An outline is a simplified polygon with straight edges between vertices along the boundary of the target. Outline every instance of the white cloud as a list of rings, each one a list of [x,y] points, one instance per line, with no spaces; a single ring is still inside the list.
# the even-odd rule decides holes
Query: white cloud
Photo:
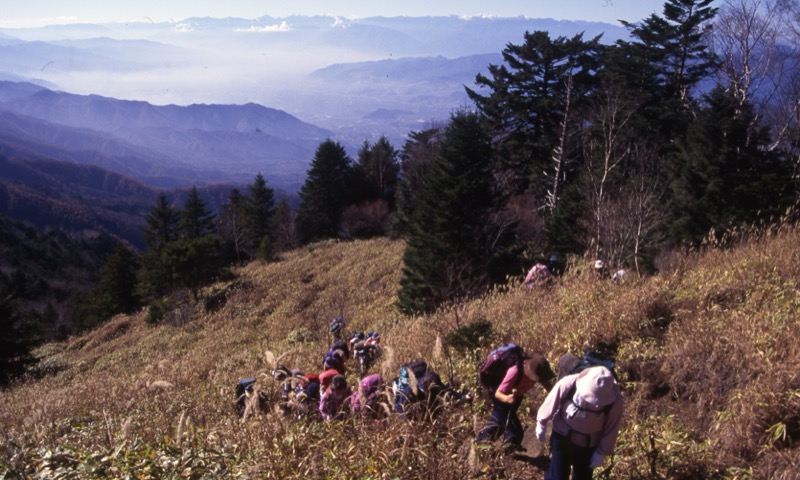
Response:
[[[180,32],[190,32],[194,30],[194,29],[191,24],[187,23],[179,23],[175,25],[175,30],[179,31]]]
[[[351,25],[347,22],[345,18],[341,17],[335,17],[334,21],[331,25],[332,28],[336,28],[338,27],[343,28],[347,28]]]
[[[286,21],[282,21],[280,24],[264,26],[252,26],[246,29],[237,29],[234,31],[243,32],[286,32],[292,30]]]

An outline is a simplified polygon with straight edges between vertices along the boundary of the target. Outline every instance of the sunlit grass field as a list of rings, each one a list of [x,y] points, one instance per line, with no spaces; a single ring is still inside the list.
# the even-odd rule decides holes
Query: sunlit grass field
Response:
[[[473,439],[491,411],[478,390],[476,369],[490,348],[509,340],[546,355],[554,365],[564,352],[581,353],[589,347],[614,351],[627,410],[616,453],[597,474],[604,479],[795,479],[800,471],[800,357],[798,315],[800,307],[800,234],[795,226],[787,225],[764,232],[739,234],[721,246],[709,245],[701,252],[676,253],[660,259],[661,273],[620,285],[588,275],[591,259],[570,258],[570,270],[550,288],[525,289],[520,277],[478,299],[453,305],[427,316],[402,317],[393,306],[402,272],[403,241],[385,239],[319,243],[284,254],[276,263],[255,262],[235,270],[238,278],[208,287],[197,302],[188,294],[170,298],[168,315],[158,326],[146,323],[147,311],[117,318],[81,337],[37,349],[39,375],[0,393],[1,478],[153,478],[321,478],[388,479],[543,478],[548,450],[526,434],[526,452],[503,457],[497,445],[475,445]],[[403,363],[422,357],[449,383],[478,395],[474,403],[452,406],[429,422],[407,422],[394,416],[379,424],[355,418],[339,423],[299,420],[272,411],[240,422],[233,407],[234,387],[239,378],[250,377],[274,400],[278,386],[269,373],[276,363],[316,373],[330,342],[329,321],[339,314],[346,318],[346,331],[379,331],[383,349],[381,360],[371,371],[391,380]],[[492,327],[484,345],[472,348],[452,344],[456,334],[484,321]],[[530,427],[544,392],[536,388],[521,410],[522,421]],[[355,387],[358,377],[351,359],[348,380]]]

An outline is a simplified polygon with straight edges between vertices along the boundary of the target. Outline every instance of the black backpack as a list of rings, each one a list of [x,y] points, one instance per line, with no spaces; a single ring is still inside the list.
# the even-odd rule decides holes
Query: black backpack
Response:
[[[508,343],[491,351],[479,369],[478,374],[480,384],[487,389],[489,396],[493,395],[502,382],[508,370],[511,366],[518,365],[520,375],[522,372],[522,363],[529,357],[520,346],[513,343]]]
[[[426,375],[428,371],[428,364],[423,360],[416,360],[400,366],[400,374],[398,381],[401,386],[404,386],[410,383],[412,377],[418,381]]]
[[[594,366],[603,366],[609,369],[616,380],[618,379],[615,369],[616,361],[612,358],[593,350],[588,350],[583,355],[578,363],[570,372],[570,374],[575,374]]]
[[[254,378],[245,378],[239,380],[236,385],[235,392],[235,400],[234,405],[237,413],[240,417],[244,414],[246,397],[248,390],[252,392],[256,379]]]

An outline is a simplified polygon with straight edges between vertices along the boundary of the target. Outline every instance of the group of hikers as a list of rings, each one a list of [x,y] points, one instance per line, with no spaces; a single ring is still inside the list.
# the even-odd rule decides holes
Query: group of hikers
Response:
[[[342,326],[342,317],[337,317],[330,326],[335,340],[323,358],[321,373],[309,374],[279,364],[272,370],[272,376],[280,385],[280,400],[277,406],[282,412],[299,416],[317,416],[329,421],[342,420],[352,415],[358,415],[377,421],[385,418],[393,411],[408,420],[420,419],[436,414],[445,403],[470,401],[470,397],[445,384],[439,375],[423,360],[412,361],[400,367],[399,375],[387,383],[380,374],[366,375],[381,354],[380,335],[376,332],[354,332],[347,343],[338,334]],[[355,354],[361,378],[355,390],[348,383],[346,362]],[[241,403],[240,412],[243,416],[247,395],[247,390],[236,399]]]
[[[542,258],[535,260],[534,264],[528,272],[524,280],[525,286],[530,289],[535,286],[547,286],[551,284],[555,278],[563,273],[564,266],[556,255],[551,255],[547,261]],[[602,260],[598,259],[593,264],[593,273],[596,277],[601,279],[610,278],[613,283],[623,283],[629,279],[630,273],[626,267],[622,266],[610,275],[606,263]]]
[[[548,424],[552,421],[550,440],[551,458],[545,479],[568,480],[571,471],[573,480],[591,479],[593,470],[603,464],[605,457],[613,453],[623,412],[623,400],[616,380],[613,361],[588,351],[582,359],[566,353],[559,361],[558,376],[543,355],[529,355],[516,344],[506,344],[492,351],[479,369],[479,381],[488,394],[492,407],[491,417],[476,438],[476,442],[492,442],[502,438],[502,452],[511,453],[521,450],[525,430],[517,413],[524,398],[538,383],[548,392],[536,415],[535,437],[544,445]],[[433,418],[448,404],[472,402],[472,397],[445,384],[423,359],[401,365],[398,376],[387,382],[380,374],[365,375],[380,353],[380,337],[376,332],[351,334],[349,342],[342,340],[343,318],[337,317],[330,327],[335,340],[323,358],[320,374],[308,374],[279,365],[272,370],[272,377],[280,384],[278,410],[288,414],[321,418],[326,421],[338,421],[357,416],[379,423],[394,412],[407,421]],[[375,356],[360,372],[360,380],[354,390],[347,381],[346,363],[358,349],[371,351]],[[266,402],[265,394],[253,390],[254,379],[243,379],[237,394],[237,407],[243,418],[251,401]]]
[[[559,359],[559,376],[554,373],[548,361],[540,354],[527,355],[516,345],[508,344],[493,350],[481,368],[481,375],[491,368],[492,363],[507,366],[493,383],[481,377],[481,382],[488,387],[493,408],[489,421],[477,436],[478,441],[496,440],[503,436],[503,449],[508,453],[520,450],[524,433],[524,429],[517,413],[524,396],[538,383],[549,393],[537,411],[535,433],[537,439],[544,445],[548,424],[552,421],[550,440],[551,459],[545,476],[546,480],[568,480],[572,471],[572,480],[591,480],[593,471],[604,463],[605,457],[613,453],[623,413],[624,404],[613,369],[613,361],[589,351],[580,359],[569,353]]]

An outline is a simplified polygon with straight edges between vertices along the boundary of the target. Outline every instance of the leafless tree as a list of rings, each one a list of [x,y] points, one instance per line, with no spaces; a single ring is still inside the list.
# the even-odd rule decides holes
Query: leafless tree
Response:
[[[786,74],[787,61],[785,49],[780,48],[781,39],[780,16],[776,0],[726,0],[716,19],[713,32],[712,48],[720,63],[717,80],[737,99],[740,109],[749,103],[755,110],[754,122],[758,123],[762,121],[765,111],[780,93],[780,85]]]
[[[556,210],[561,192],[561,183],[566,162],[566,148],[569,132],[569,127],[572,103],[572,94],[574,85],[572,75],[568,75],[565,81],[566,87],[564,111],[560,127],[559,139],[552,156],[553,168],[552,172],[544,172],[552,177],[552,184],[546,195],[546,209],[551,214]]]
[[[629,173],[626,188],[620,191],[615,203],[617,227],[609,231],[609,238],[606,242],[611,253],[610,258],[622,263],[624,259],[631,259],[636,272],[640,275],[643,273],[642,260],[647,249],[654,250],[662,240],[656,233],[664,220],[669,206],[668,186],[664,180],[663,163],[655,149],[641,143],[632,144],[630,154],[633,159]]]
[[[800,0],[775,0],[777,4],[783,32],[786,39],[785,44],[791,46],[789,61],[792,74],[781,84],[781,97],[784,101],[780,102],[780,107],[777,111],[775,124],[780,126],[779,134],[775,138],[776,145],[780,145],[793,156],[796,183],[800,192],[800,79],[796,73],[800,68]]]
[[[630,147],[627,141],[623,140],[625,130],[635,111],[634,105],[625,100],[623,91],[610,85],[601,94],[595,106],[596,117],[595,126],[585,136],[583,149],[586,160],[586,171],[589,187],[588,196],[591,207],[591,217],[589,221],[589,230],[592,234],[591,243],[593,245],[595,258],[600,258],[601,253],[609,254],[604,251],[604,230],[607,224],[606,220],[609,210],[608,199],[612,194],[609,190],[612,184],[612,174],[627,161],[630,155]]]
[[[772,135],[771,151],[780,148],[792,155],[796,170],[800,170],[800,83],[796,73],[800,68],[800,2],[796,0],[726,0],[717,17],[713,31],[713,48],[721,63],[719,80],[739,101],[740,107],[749,104],[755,114],[753,120],[755,126],[768,127]]]

